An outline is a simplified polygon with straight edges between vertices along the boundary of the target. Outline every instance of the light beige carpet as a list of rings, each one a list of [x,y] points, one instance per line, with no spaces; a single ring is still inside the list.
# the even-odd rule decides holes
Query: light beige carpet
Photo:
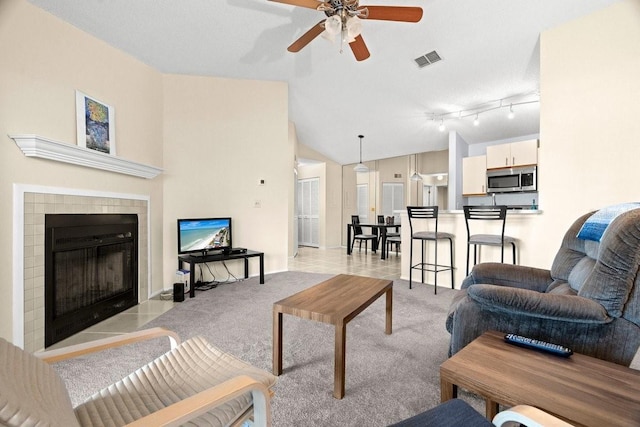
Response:
[[[394,284],[392,336],[384,333],[384,298],[380,298],[347,325],[346,394],[342,400],[333,399],[334,326],[284,315],[284,372],[278,379],[272,404],[273,426],[383,426],[409,417],[437,405],[440,401],[439,366],[447,357],[449,335],[445,329],[445,316],[451,299],[456,291],[440,287],[436,296],[431,285],[418,285],[409,291],[407,281],[397,280]],[[184,339],[199,333],[215,345],[269,372],[272,367],[272,303],[327,279],[330,275],[294,272],[266,275],[266,282],[263,286],[254,278],[232,284],[226,284],[205,292],[197,292],[196,298],[186,300],[145,326],[162,326],[177,331]],[[74,403],[127,374],[167,349],[166,344],[148,343],[110,352],[105,355],[86,357],[78,361],[61,363],[55,366],[70,386]],[[472,396],[461,396],[478,407]]]

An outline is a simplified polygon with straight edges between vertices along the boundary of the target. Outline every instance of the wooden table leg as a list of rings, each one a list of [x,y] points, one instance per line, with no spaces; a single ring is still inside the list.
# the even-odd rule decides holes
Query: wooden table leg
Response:
[[[273,313],[273,343],[272,347],[273,369],[273,374],[277,376],[282,373],[282,330],[283,314],[274,310]]]
[[[488,398],[486,398],[486,417],[488,420],[492,420],[497,414],[499,410],[499,404],[496,402]]]
[[[449,400],[453,399],[457,397],[457,386],[450,382],[441,378],[441,404]]]
[[[340,322],[335,325],[335,349],[334,372],[334,391],[333,396],[338,399],[343,399],[345,392],[345,376],[346,354],[346,323]]]
[[[392,295],[393,290],[391,286],[386,292],[386,326],[385,333],[387,334],[391,334],[392,332],[392,307],[393,293]]]

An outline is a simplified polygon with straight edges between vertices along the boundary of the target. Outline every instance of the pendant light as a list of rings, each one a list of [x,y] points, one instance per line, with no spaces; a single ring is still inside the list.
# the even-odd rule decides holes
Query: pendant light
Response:
[[[415,162],[415,171],[413,175],[411,176],[410,180],[415,182],[422,181],[422,177],[421,176],[418,172],[418,165],[417,158],[417,154],[414,154]]]
[[[354,171],[358,173],[362,173],[367,172],[369,171],[368,167],[362,163],[362,139],[365,137],[362,135],[357,135],[360,140],[360,160],[358,164],[354,167]]]

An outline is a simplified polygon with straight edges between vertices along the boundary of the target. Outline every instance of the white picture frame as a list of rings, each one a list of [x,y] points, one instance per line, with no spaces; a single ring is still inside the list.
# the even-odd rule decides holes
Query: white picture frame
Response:
[[[77,142],[78,146],[112,155],[116,155],[115,132],[115,111],[113,107],[76,89],[76,108]]]

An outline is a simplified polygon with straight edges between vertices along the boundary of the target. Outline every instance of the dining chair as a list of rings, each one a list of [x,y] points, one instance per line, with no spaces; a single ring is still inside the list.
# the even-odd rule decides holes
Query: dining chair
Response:
[[[438,273],[445,271],[451,271],[451,287],[454,288],[454,276],[453,272],[454,268],[453,240],[455,237],[452,233],[438,231],[438,206],[407,206],[407,210],[409,221],[411,238],[410,251],[410,262],[409,280],[410,290],[412,287],[412,272],[414,269],[421,270],[421,282],[424,283],[425,271],[434,272],[434,293],[437,293],[437,279]],[[450,264],[447,265],[438,263],[438,242],[441,240],[448,240],[450,251]],[[430,241],[435,242],[434,249],[434,261],[431,263],[425,261],[425,251],[426,243]],[[421,242],[421,261],[413,265],[413,240]],[[418,222],[422,223],[433,224],[432,230],[418,230]]]
[[[387,237],[398,237],[400,236],[400,232],[398,231],[389,231],[388,227],[387,229]],[[383,215],[378,215],[378,224],[385,224],[385,216]]]
[[[516,264],[516,245],[517,239],[511,236],[505,235],[507,209],[507,205],[487,205],[475,206],[465,205],[463,208],[467,233],[467,259],[466,275],[469,276],[469,267],[470,249],[473,244],[474,250],[474,265],[477,265],[477,247],[482,245],[491,246],[501,246],[501,262],[504,263],[504,250],[505,244],[512,244],[513,264]],[[499,223],[495,228],[499,233],[490,234],[484,233],[471,234],[470,221],[494,221]]]
[[[361,250],[362,242],[365,241],[365,254],[367,251],[368,240],[372,242],[372,251],[375,252],[376,250],[376,243],[378,238],[378,234],[365,234],[362,229],[358,215],[352,215],[351,218],[353,230],[353,238],[351,244],[351,252],[353,252],[353,248],[356,240],[359,240],[359,253]]]
[[[391,248],[391,247],[395,245],[395,251],[396,255],[398,255],[401,243],[401,237],[399,236],[392,236],[386,238],[386,247],[382,249],[386,251],[386,258],[388,258],[389,252]]]

